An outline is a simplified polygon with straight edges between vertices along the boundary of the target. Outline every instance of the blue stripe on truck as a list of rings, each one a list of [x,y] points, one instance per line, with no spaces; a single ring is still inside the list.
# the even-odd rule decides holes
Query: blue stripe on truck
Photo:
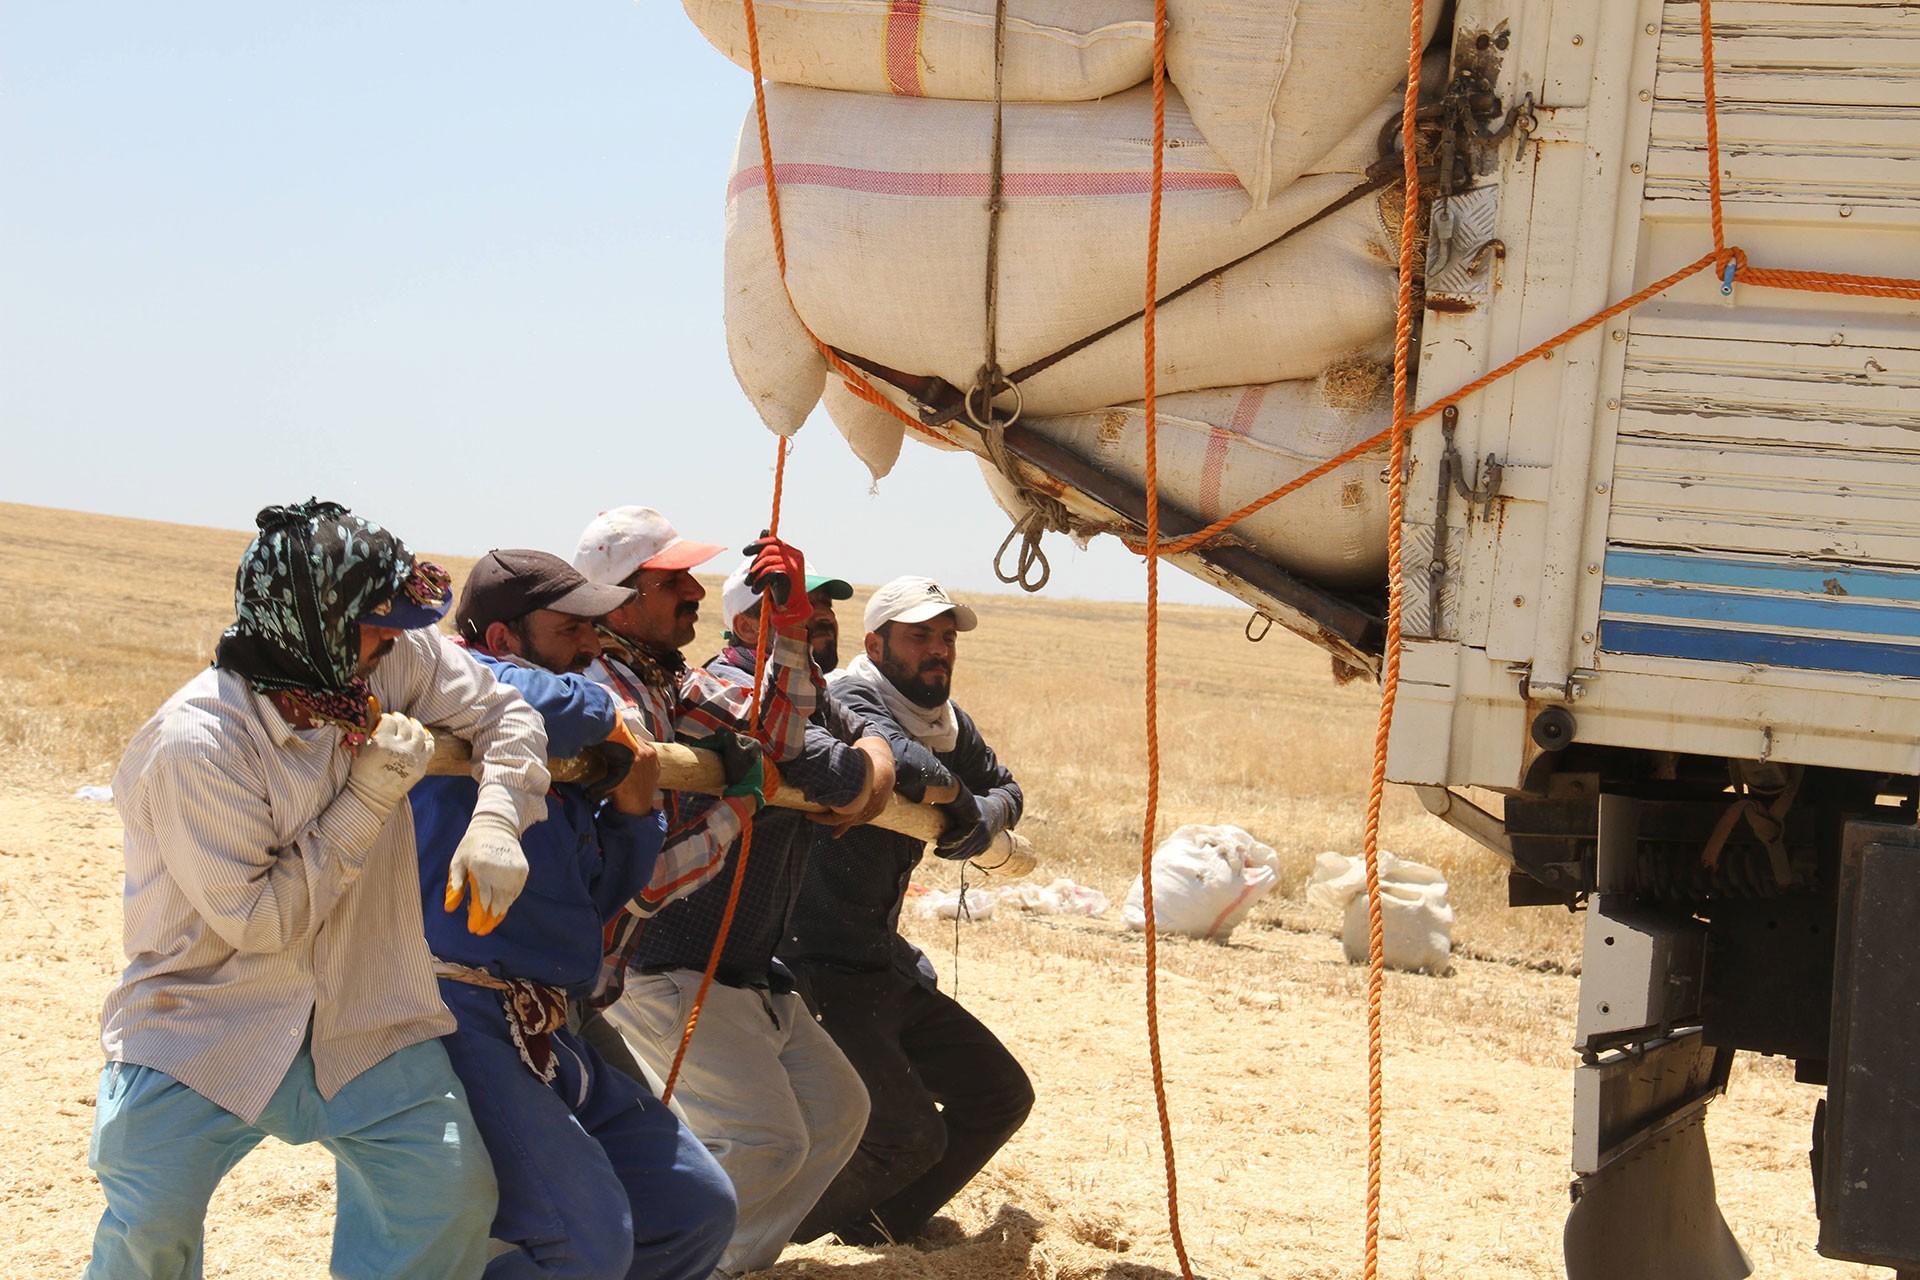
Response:
[[[1895,602],[1875,603],[1825,595],[1740,594],[1701,588],[1610,583],[1603,590],[1601,604],[1603,615],[1623,615],[1740,624],[1762,628],[1781,628],[1871,636],[1920,638],[1920,608]]]
[[[1877,644],[1870,641],[1812,636],[1775,634],[1609,618],[1600,624],[1599,648],[1606,652],[1889,676],[1920,676],[1920,646]]]
[[[1649,582],[1706,585],[1839,598],[1857,596],[1890,601],[1920,602],[1920,571],[1874,569],[1781,560],[1765,561],[1712,556],[1686,552],[1630,551],[1615,548],[1607,552],[1606,569],[1608,580],[1635,579]]]

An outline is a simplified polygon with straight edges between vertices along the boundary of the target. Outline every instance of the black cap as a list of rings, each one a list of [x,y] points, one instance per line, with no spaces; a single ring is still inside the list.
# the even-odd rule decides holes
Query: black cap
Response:
[[[484,644],[485,631],[494,622],[512,622],[542,608],[578,617],[597,618],[632,601],[637,594],[633,589],[593,583],[558,556],[532,549],[491,550],[477,562],[465,582],[454,617],[461,635],[471,644]]]

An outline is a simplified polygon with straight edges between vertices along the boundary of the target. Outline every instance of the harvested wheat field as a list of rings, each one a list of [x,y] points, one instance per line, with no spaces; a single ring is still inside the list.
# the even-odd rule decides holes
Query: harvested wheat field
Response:
[[[1365,1188],[1365,973],[1344,963],[1335,922],[1310,912],[1299,892],[1316,851],[1358,852],[1375,701],[1369,686],[1335,687],[1320,653],[1280,635],[1251,646],[1231,609],[1168,608],[1163,633],[1165,829],[1190,821],[1238,823],[1282,853],[1283,885],[1225,945],[1169,940],[1162,945],[1161,1032],[1180,1183],[1180,1221],[1197,1276],[1346,1277],[1360,1275]],[[962,645],[955,690],[1028,791],[1025,831],[1042,855],[1041,878],[1064,875],[1104,891],[1117,905],[1099,921],[1003,916],[961,928],[914,919],[910,930],[957,993],[1027,1064],[1040,1098],[1031,1121],[950,1210],[952,1244],[936,1251],[800,1246],[767,1275],[845,1280],[1176,1276],[1143,1017],[1143,943],[1118,925],[1118,903],[1137,869],[1141,803],[1140,621],[1137,607],[977,596],[983,624]],[[69,798],[80,785],[105,783],[128,733],[209,655],[228,614],[232,567],[247,535],[0,505],[0,1045],[0,1275],[73,1276],[84,1263],[101,1200],[85,1164],[99,1054],[98,1005],[120,967],[119,828],[112,806]],[[1386,812],[1384,846],[1439,866],[1452,878],[1457,962],[1447,977],[1390,974],[1387,985],[1382,1277],[1559,1276],[1579,920],[1556,909],[1506,910],[1501,866],[1397,794]],[[1789,1065],[1744,1055],[1709,1122],[1724,1210],[1763,1277],[1886,1275],[1818,1258],[1805,1147],[1817,1090],[1792,1083]],[[266,1278],[325,1274],[333,1172],[323,1153],[268,1143],[227,1180],[209,1220],[209,1275]],[[952,868],[928,868],[929,887],[951,887]]]

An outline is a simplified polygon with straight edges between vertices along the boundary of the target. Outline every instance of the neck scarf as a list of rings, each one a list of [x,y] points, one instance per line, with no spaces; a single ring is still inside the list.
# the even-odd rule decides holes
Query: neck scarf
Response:
[[[277,693],[315,725],[333,724],[347,731],[350,739],[370,733],[376,713],[365,678],[358,676],[360,638],[358,620],[401,595],[417,604],[436,604],[446,599],[451,578],[438,566],[416,560],[401,541],[379,525],[352,515],[338,504],[311,499],[305,503],[265,508],[255,519],[260,531],[244,553],[235,577],[235,620],[219,640],[214,665],[242,676],[255,691]]]
[[[631,669],[649,687],[658,690],[676,689],[679,678],[688,668],[685,657],[679,650],[666,648],[622,635],[601,622],[596,629],[606,651]]]
[[[953,750],[957,746],[959,729],[957,716],[950,699],[933,708],[924,708],[906,698],[863,652],[843,669],[828,676],[829,687],[843,681],[868,689],[881,699],[891,716],[912,737],[931,750],[938,752]]]

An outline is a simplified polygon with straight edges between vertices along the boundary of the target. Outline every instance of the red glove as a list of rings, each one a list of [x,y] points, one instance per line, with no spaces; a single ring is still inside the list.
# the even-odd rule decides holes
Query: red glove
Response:
[[[765,534],[743,550],[752,560],[747,576],[747,583],[763,597],[763,612],[770,613],[775,629],[786,631],[804,627],[813,612],[807,596],[804,557],[799,550],[777,538]]]

